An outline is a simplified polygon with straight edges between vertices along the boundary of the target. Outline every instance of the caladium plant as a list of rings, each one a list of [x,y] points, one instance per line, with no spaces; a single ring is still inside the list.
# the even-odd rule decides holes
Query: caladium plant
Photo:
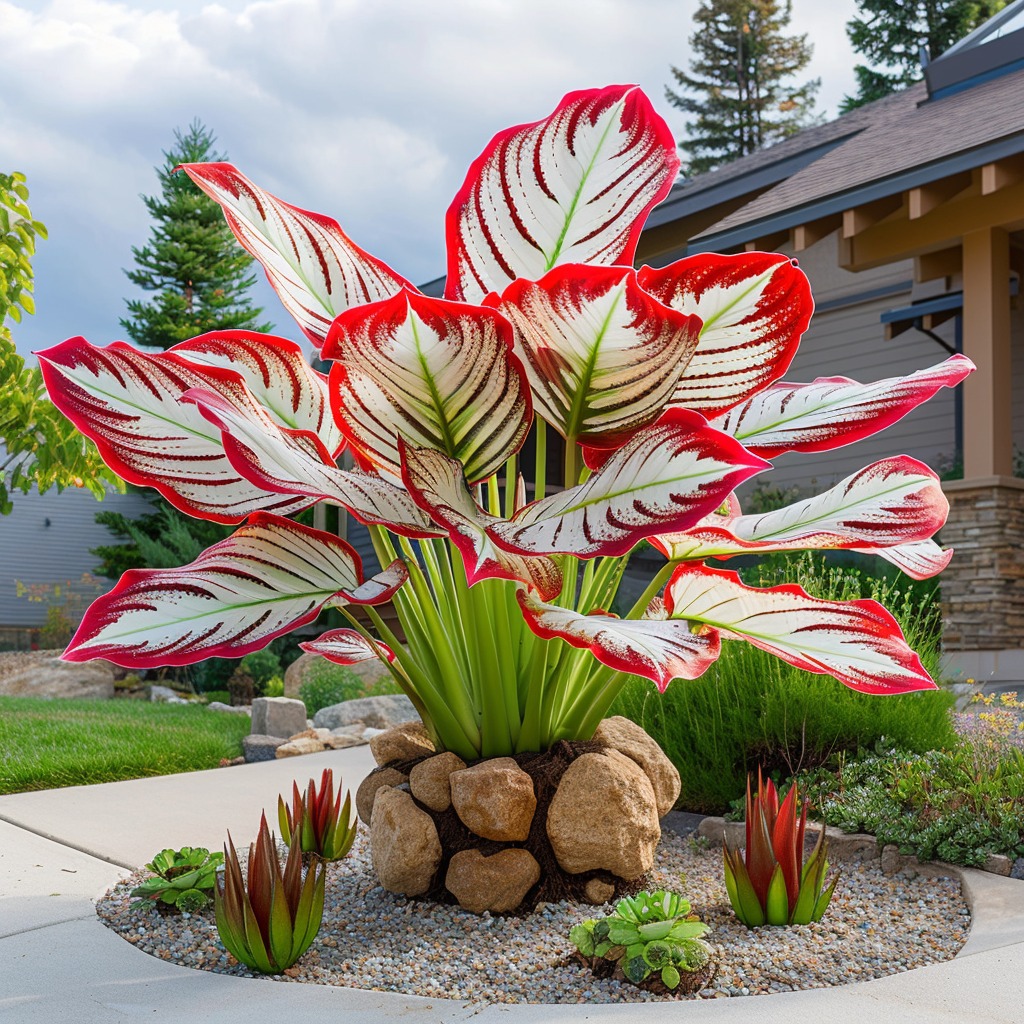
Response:
[[[214,332],[157,355],[73,339],[40,354],[50,395],[128,482],[151,486],[188,514],[240,526],[232,536],[180,569],[131,571],[90,609],[64,656],[72,661],[102,657],[134,669],[244,654],[336,607],[352,622],[302,646],[342,664],[379,657],[413,701],[437,745],[468,759],[531,750],[590,736],[630,672],[647,676],[663,690],[673,679],[696,679],[719,655],[723,641],[747,640],[792,663],[868,693],[897,693],[934,687],[891,615],[874,602],[814,600],[795,584],[755,590],[704,559],[817,546],[875,552],[919,579],[938,572],[949,558],[932,540],[948,510],[935,473],[906,455],[878,462],[818,496],[764,516],[743,516],[733,491],[782,452],[832,449],[878,431],[973,369],[963,355],[902,378],[863,384],[843,378],[781,383],[813,311],[808,281],[792,259],[780,254],[695,255],[657,269],[631,266],[645,217],[670,190],[679,165],[671,132],[636,86],[615,86],[567,94],[549,117],[499,133],[474,163],[447,214],[448,272],[444,297],[429,297],[350,240],[335,221],[279,200],[226,163],[186,165],[182,171],[219,204],[241,245],[260,261],[298,327],[332,365],[327,376],[313,370],[292,340],[237,331]],[[348,543],[288,517],[319,502],[333,503],[369,526],[383,571],[368,580]],[[647,539],[667,558],[640,599],[618,617],[610,613],[630,552]],[[400,644],[373,607],[391,599],[407,639]],[[561,479],[546,478],[552,430],[563,454]],[[524,485],[522,448],[530,436],[535,469]],[[373,634],[350,613],[351,604],[366,605]]]

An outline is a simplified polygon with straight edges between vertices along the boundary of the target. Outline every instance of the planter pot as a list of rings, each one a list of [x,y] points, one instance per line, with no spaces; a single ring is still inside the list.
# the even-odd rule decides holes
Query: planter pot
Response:
[[[591,742],[558,742],[550,751],[487,759],[468,764],[450,752],[434,753],[420,724],[405,724],[373,738],[371,745],[379,766],[359,787],[356,802],[360,818],[369,825],[373,866],[384,889],[408,896],[456,903],[474,912],[527,912],[541,902],[569,899],[601,904],[642,888],[660,837],[659,818],[671,808],[679,792],[679,775],[655,743],[639,727],[623,718],[604,721]]]

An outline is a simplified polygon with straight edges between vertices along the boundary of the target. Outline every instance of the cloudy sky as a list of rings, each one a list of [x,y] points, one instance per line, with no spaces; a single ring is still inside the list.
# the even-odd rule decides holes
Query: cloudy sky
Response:
[[[51,232],[35,258],[37,312],[13,331],[21,352],[43,348],[79,333],[101,345],[124,336],[118,321],[133,290],[122,271],[132,263],[131,246],[145,244],[151,224],[139,196],[157,191],[154,168],[172,142],[173,130],[198,117],[216,133],[219,148],[252,180],[292,203],[336,217],[351,237],[414,282],[443,274],[443,215],[469,164],[497,130],[545,116],[569,90],[622,82],[640,83],[677,135],[683,135],[683,117],[663,99],[671,64],[686,66],[695,0],[207,0],[0,0],[0,137],[5,141],[0,167],[28,174],[33,213]],[[853,61],[843,26],[855,10],[854,0],[793,0],[792,31],[808,33],[816,52],[807,76],[823,78],[817,109],[830,117],[853,84]],[[280,334],[298,336],[262,279],[258,297]]]

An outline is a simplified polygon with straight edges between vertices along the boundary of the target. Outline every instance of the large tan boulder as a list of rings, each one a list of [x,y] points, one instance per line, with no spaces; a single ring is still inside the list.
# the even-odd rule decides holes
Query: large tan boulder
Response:
[[[569,765],[563,776],[549,806],[546,824],[547,833],[559,865],[568,873],[575,874],[603,868],[628,881],[637,878],[653,867],[655,851],[661,835],[656,797],[649,779],[638,764],[613,748],[604,752],[583,754]]]
[[[593,735],[594,741],[617,750],[638,764],[650,780],[656,797],[659,817],[663,817],[673,808],[681,790],[681,781],[678,771],[656,742],[637,724],[622,716],[613,716],[602,721]]]
[[[385,786],[396,787],[407,781],[409,776],[393,768],[384,767],[374,770],[362,781],[357,789],[355,800],[358,817],[366,824],[370,824],[372,817],[372,811],[378,790]]]
[[[389,787],[381,787],[376,793],[370,826],[371,855],[374,870],[381,885],[388,891],[409,896],[420,896],[428,891],[442,860],[442,848],[433,819],[416,805],[409,793]]]
[[[510,756],[482,761],[473,766],[453,773],[450,778],[452,804],[459,818],[476,836],[497,841],[523,841],[528,838],[537,803],[532,779]]]
[[[416,720],[398,724],[381,733],[371,736],[369,742],[371,752],[379,767],[397,761],[404,761],[428,756],[436,751],[421,720]]]
[[[275,757],[279,759],[313,753],[323,752],[327,748],[325,743],[317,737],[299,736],[283,743],[275,749]]]
[[[27,653],[23,655],[12,655],[5,660],[3,672],[0,676],[0,695],[33,697],[110,699],[114,697],[115,667],[103,660],[84,662],[63,662],[54,652],[43,655]]]
[[[540,880],[541,871],[539,863],[526,849],[510,848],[486,857],[479,850],[471,849],[458,852],[451,858],[445,880],[446,887],[456,898],[463,908],[475,913],[487,911],[503,913],[519,908],[528,891]]]
[[[452,752],[442,752],[426,759],[413,766],[409,774],[409,785],[414,798],[434,811],[439,812],[447,811],[451,804],[451,791],[450,776],[455,772],[466,768],[465,762]]]

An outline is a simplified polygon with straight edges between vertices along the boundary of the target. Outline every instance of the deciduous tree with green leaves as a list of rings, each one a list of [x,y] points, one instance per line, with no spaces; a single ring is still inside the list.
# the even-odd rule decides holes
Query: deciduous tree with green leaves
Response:
[[[929,58],[934,59],[1006,6],[1004,0],[858,0],[859,13],[847,23],[847,33],[854,50],[872,65],[857,64],[854,69],[857,83],[857,95],[845,97],[840,108],[843,113],[910,86],[922,78],[921,47],[926,48]]]
[[[215,330],[242,329],[268,332],[272,325],[258,322],[263,309],[254,307],[247,293],[256,280],[249,272],[253,259],[238,246],[216,203],[204,195],[184,174],[173,173],[178,165],[196,162],[220,162],[228,158],[214,151],[215,136],[199,121],[194,119],[186,132],[174,131],[175,146],[164,153],[165,163],[156,169],[160,185],[159,195],[141,197],[155,222],[147,245],[132,249],[136,269],[125,271],[130,281],[144,291],[154,293],[152,298],[127,301],[129,316],[119,322],[135,343],[164,350],[182,341]]]
[[[109,483],[123,490],[123,485],[103,464],[93,444],[82,436],[48,401],[39,368],[26,366],[23,358],[17,353],[8,322],[20,323],[23,313],[34,313],[32,260],[37,238],[46,239],[46,226],[33,218],[28,204],[29,192],[24,173],[0,173],[0,515],[12,512],[11,492],[19,490],[26,494],[35,483],[42,493],[54,486],[60,490],[67,486],[88,487],[97,498],[103,498]]]
[[[678,144],[687,156],[684,170],[691,175],[705,172],[783,139],[808,125],[820,79],[790,84],[809,64],[814,49],[804,35],[784,35],[791,16],[791,0],[704,0],[695,15],[697,29],[688,41],[692,51],[689,73],[674,66],[670,69],[680,91],[666,87],[666,97],[672,104],[695,118],[687,124],[688,136]]]

